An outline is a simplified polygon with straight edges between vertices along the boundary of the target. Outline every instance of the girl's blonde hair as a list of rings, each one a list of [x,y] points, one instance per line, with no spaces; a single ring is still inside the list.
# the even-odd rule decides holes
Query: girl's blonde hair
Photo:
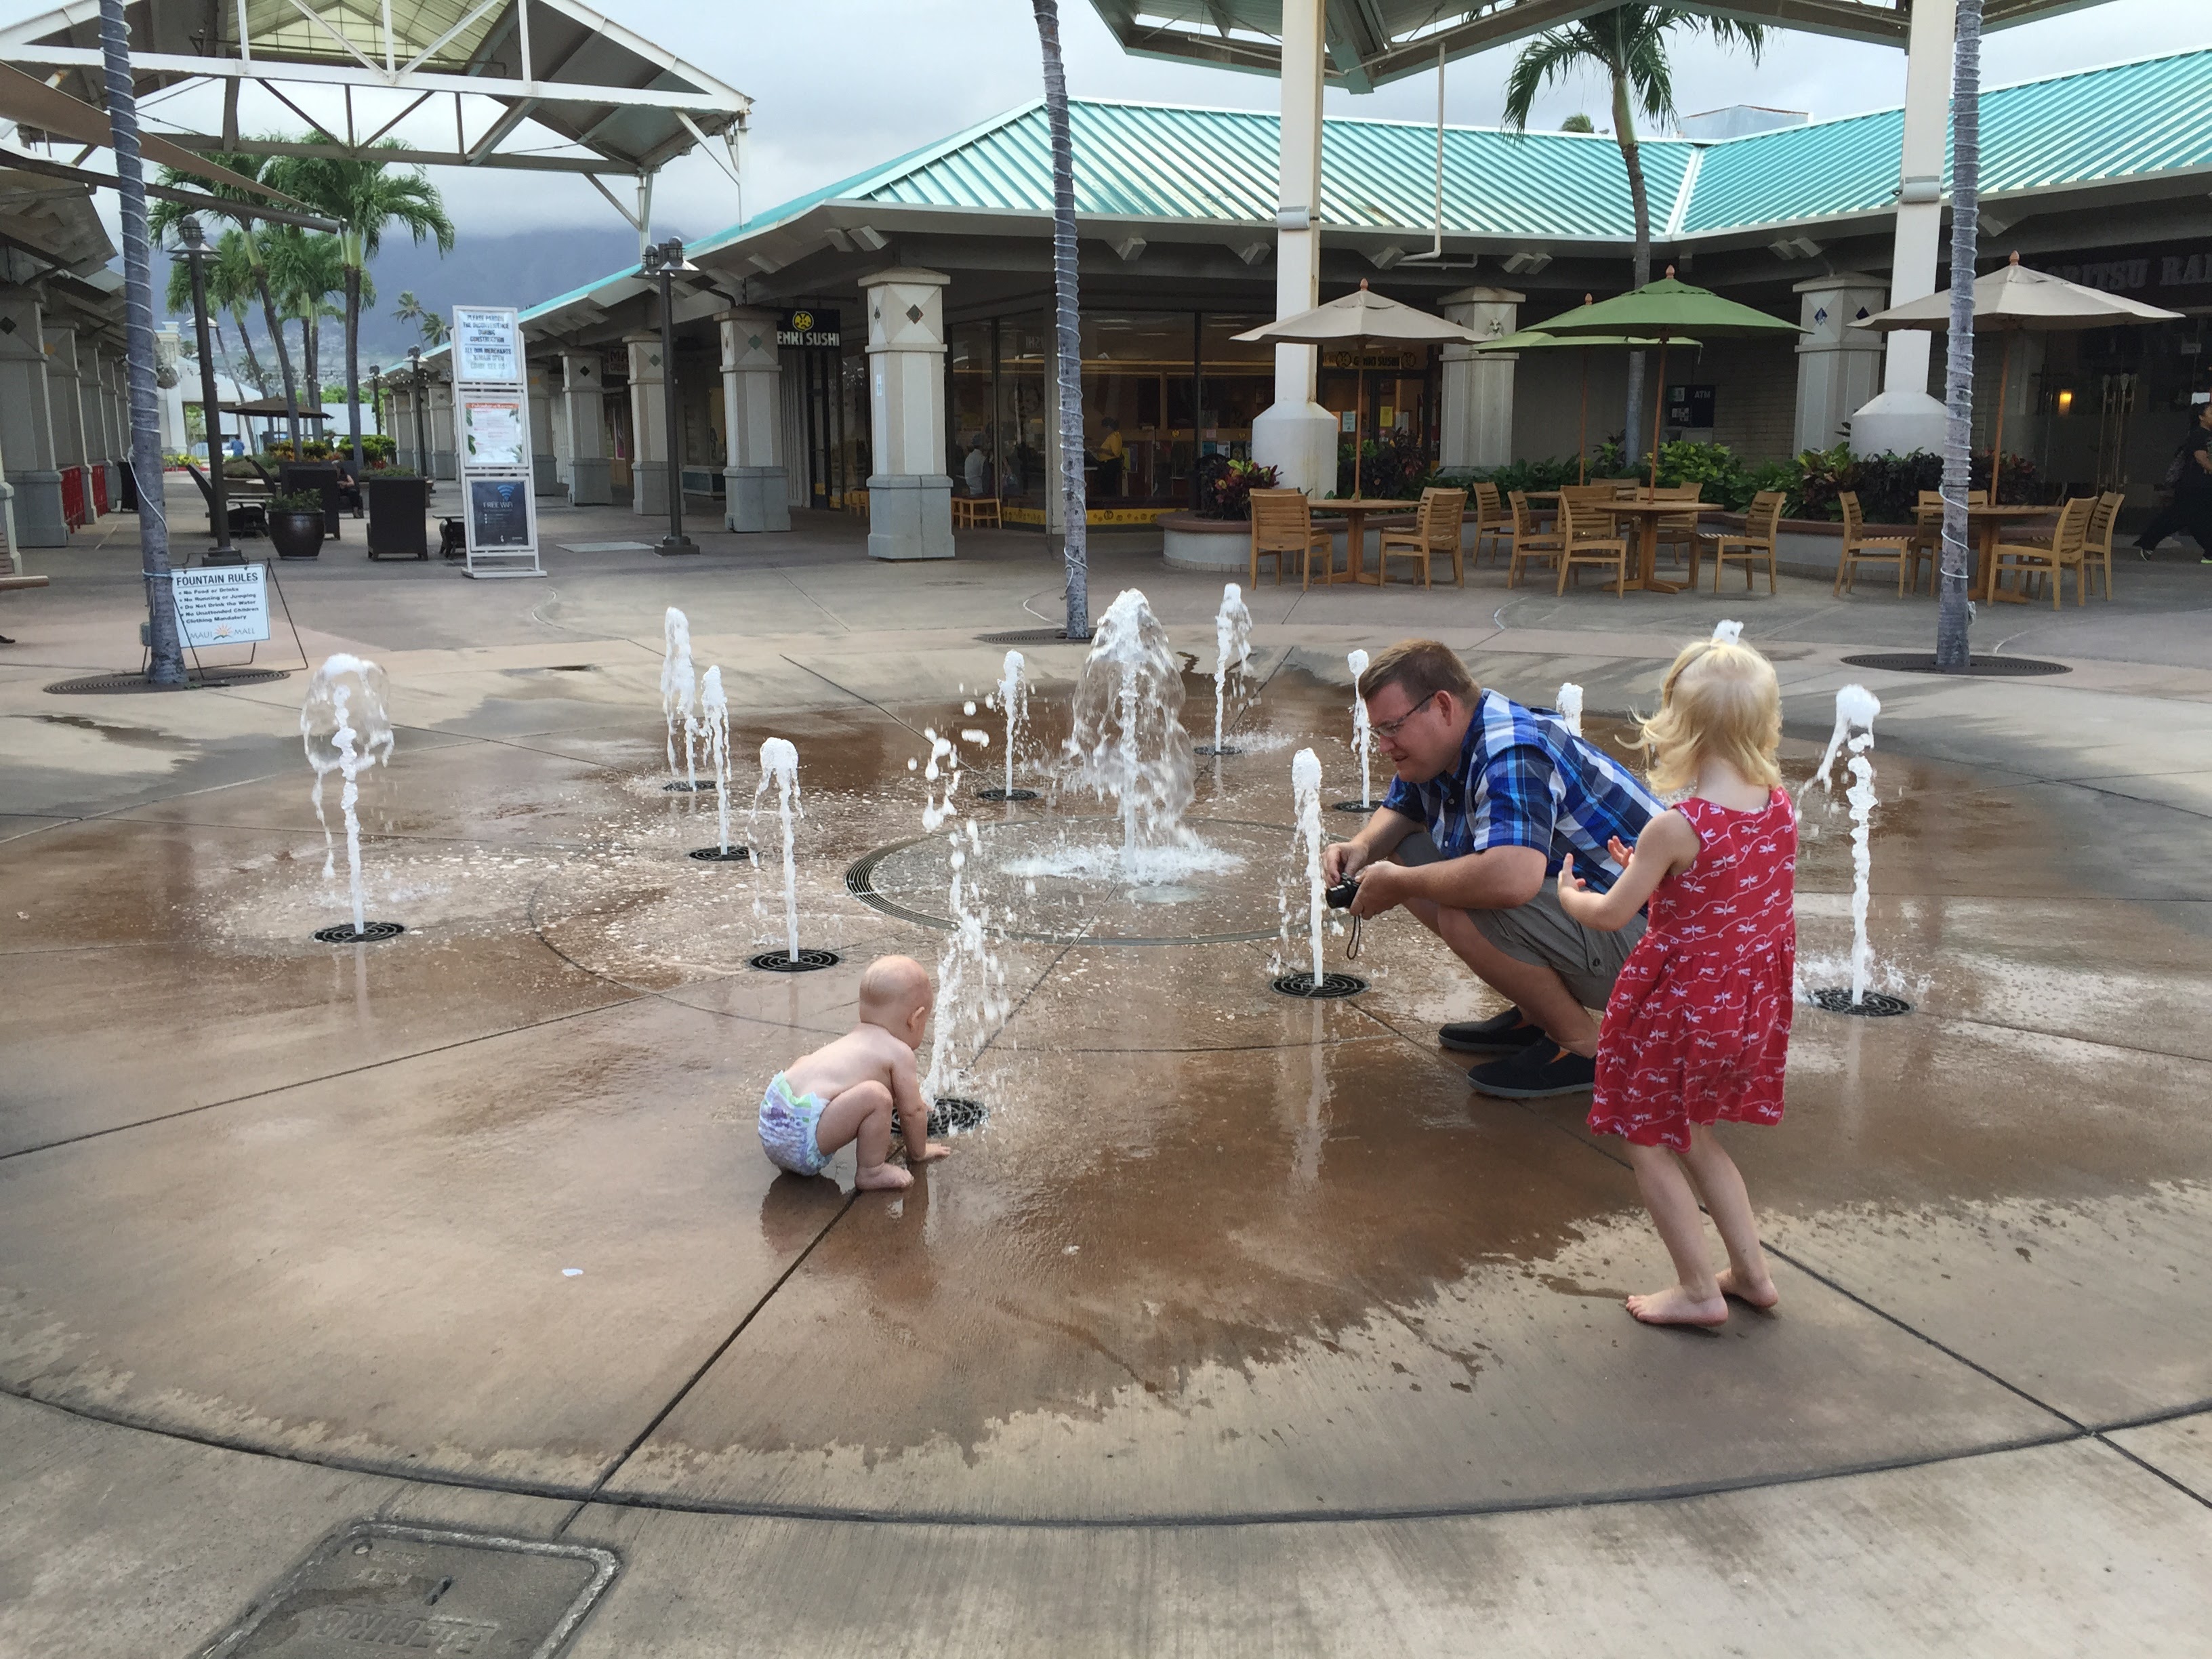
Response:
[[[1661,710],[1652,718],[1640,721],[1640,744],[1649,757],[1647,773],[1651,786],[1663,793],[1686,788],[1695,781],[1700,755],[1730,763],[1748,781],[1772,789],[1782,782],[1776,759],[1782,725],[1778,683],[1773,666],[1761,653],[1740,642],[1713,640],[1690,645],[1678,654],[1663,681]]]

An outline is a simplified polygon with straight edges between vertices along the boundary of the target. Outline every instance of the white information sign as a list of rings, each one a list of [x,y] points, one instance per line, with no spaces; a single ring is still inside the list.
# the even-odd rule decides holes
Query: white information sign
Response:
[[[465,385],[471,383],[514,384],[525,380],[514,309],[456,307],[452,331],[453,356],[456,380]]]
[[[463,404],[465,442],[467,464],[473,468],[504,468],[525,466],[529,461],[527,433],[523,405],[519,400],[509,398],[483,400],[465,398]]]
[[[258,563],[173,571],[172,580],[180,643],[195,649],[246,643],[266,642],[270,639],[265,565]]]

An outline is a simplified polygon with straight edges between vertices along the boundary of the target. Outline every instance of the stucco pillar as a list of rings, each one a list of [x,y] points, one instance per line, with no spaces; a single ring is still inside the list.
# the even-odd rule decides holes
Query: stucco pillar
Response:
[[[27,547],[62,547],[67,541],[59,473],[55,465],[41,305],[34,290],[0,288],[0,457],[5,457],[6,481],[15,488],[13,508],[18,542]]]
[[[1903,304],[1936,292],[1955,29],[1955,0],[1915,0],[1911,11],[1899,186],[1889,288],[1889,304]],[[1927,392],[1931,334],[1905,329],[1887,336],[1882,391],[1851,416],[1851,445],[1857,453],[1942,450],[1947,416],[1942,404]]]
[[[663,356],[659,335],[654,332],[623,336],[629,362],[629,395],[631,412],[633,495],[632,510],[639,515],[665,517],[668,511],[668,453]]]
[[[56,465],[62,470],[82,466],[88,459],[76,337],[73,327],[49,325],[43,331],[47,356],[47,383]]]
[[[1793,289],[1801,297],[1801,324],[1810,331],[1797,339],[1798,373],[1794,452],[1827,448],[1844,439],[1845,422],[1851,422],[1854,439],[1857,437],[1855,412],[1867,404],[1879,385],[1884,354],[1882,336],[1849,325],[1885,307],[1885,290],[1879,279],[1855,272],[1839,272],[1799,283]]]
[[[393,383],[386,388],[387,414],[395,446],[395,463],[400,467],[419,472],[423,472],[422,461],[416,453],[414,413],[414,392],[405,383]]]
[[[1478,347],[1451,342],[1442,348],[1442,405],[1440,428],[1440,465],[1449,467],[1504,465],[1511,460],[1516,354],[1478,355]],[[1476,285],[1444,295],[1439,307],[1445,319],[1487,338],[1498,338],[1517,330],[1517,310],[1525,295],[1509,290]]]
[[[774,313],[758,309],[738,307],[719,313],[726,448],[725,489],[726,526],[734,532],[777,532],[790,528],[786,469],[779,463],[778,440],[781,415],[781,363]]]
[[[430,447],[431,475],[435,479],[451,481],[458,479],[455,433],[455,415],[453,387],[448,381],[433,378],[426,387],[428,440]]]
[[[571,505],[605,505],[611,501],[611,476],[604,430],[604,392],[601,357],[598,353],[565,352],[561,354],[562,388],[556,417],[561,433],[556,445],[562,479],[568,484]]]
[[[554,449],[553,392],[549,362],[543,360],[532,359],[528,365],[527,397],[532,453],[533,493],[538,495],[556,495],[562,492]]]
[[[951,558],[954,553],[950,520],[951,478],[945,472],[945,343],[942,298],[949,276],[932,270],[895,267],[864,276],[859,283],[868,318],[867,345],[872,468],[869,479],[870,556],[884,559]]]
[[[1322,0],[1283,0],[1282,15],[1276,314],[1279,319],[1310,309],[1319,303],[1322,70],[1325,56]],[[1277,467],[1283,485],[1304,489],[1317,497],[1334,491],[1338,438],[1336,422],[1316,401],[1318,351],[1310,345],[1279,345],[1275,348],[1275,401],[1255,418],[1251,451],[1255,463]]]

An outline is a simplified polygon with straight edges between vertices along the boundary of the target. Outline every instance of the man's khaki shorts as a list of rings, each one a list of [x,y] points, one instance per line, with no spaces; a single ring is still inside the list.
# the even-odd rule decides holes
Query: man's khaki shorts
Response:
[[[1504,909],[1469,909],[1467,913],[1484,938],[1509,957],[1555,970],[1584,1007],[1601,1011],[1606,1007],[1616,977],[1646,927],[1644,917],[1638,916],[1613,933],[1588,928],[1569,918],[1559,904],[1556,881],[1548,878],[1535,897],[1520,906]],[[1441,854],[1427,831],[1417,830],[1401,842],[1391,857],[1402,865],[1416,866],[1438,861]]]

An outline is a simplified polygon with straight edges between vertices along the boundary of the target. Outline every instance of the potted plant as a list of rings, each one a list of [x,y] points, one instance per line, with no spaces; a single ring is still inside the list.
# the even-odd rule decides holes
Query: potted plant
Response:
[[[362,479],[367,507],[367,549],[369,558],[404,557],[428,560],[426,526],[428,499],[428,481],[411,469],[385,465],[368,471]]]
[[[325,504],[320,491],[297,490],[272,495],[265,503],[270,539],[282,558],[317,558],[325,534]]]

